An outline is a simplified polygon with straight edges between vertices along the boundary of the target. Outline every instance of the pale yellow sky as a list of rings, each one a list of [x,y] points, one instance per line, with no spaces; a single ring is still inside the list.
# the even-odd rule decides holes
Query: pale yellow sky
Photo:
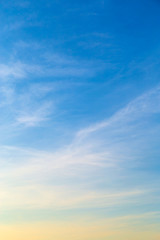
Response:
[[[129,229],[116,230],[116,226],[109,226],[102,224],[95,225],[77,222],[76,223],[72,222],[68,223],[56,223],[47,222],[43,223],[16,224],[8,225],[0,225],[0,239],[7,240],[65,240],[160,240],[160,234],[150,230],[146,228],[146,231],[137,231]]]

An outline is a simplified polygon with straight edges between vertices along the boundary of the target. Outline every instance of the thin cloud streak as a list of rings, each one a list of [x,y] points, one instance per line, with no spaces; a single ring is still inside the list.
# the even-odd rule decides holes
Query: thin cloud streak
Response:
[[[85,129],[80,130],[77,134],[77,137],[85,137],[93,132],[99,131],[104,128],[109,127],[111,127],[115,125],[130,124],[128,123],[133,122],[138,118],[140,118],[146,115],[158,112],[160,112],[160,103],[159,105],[160,99],[160,86],[159,86],[154,89],[146,93],[132,101],[126,106],[117,112],[109,119],[93,125]]]

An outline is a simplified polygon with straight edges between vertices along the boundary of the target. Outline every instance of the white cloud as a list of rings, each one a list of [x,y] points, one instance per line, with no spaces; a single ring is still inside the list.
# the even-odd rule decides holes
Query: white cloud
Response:
[[[108,119],[92,125],[86,128],[81,130],[77,133],[77,137],[86,137],[87,135],[97,131],[99,131],[108,127],[110,128],[115,126],[115,125],[119,126],[122,125],[126,127],[128,123],[133,123],[136,119],[140,119],[140,118],[157,112],[158,114],[160,111],[160,88],[159,86],[132,101],[126,106],[125,107],[121,109]]]
[[[21,63],[17,62],[18,63],[10,64],[0,64],[0,76],[1,80],[3,80],[7,78],[22,78],[26,77],[25,65]]]
[[[118,205],[120,204],[123,205],[129,202],[130,204],[135,202],[141,197],[146,195],[146,192],[141,190],[134,190],[123,192],[108,192],[85,190],[75,188],[71,186],[48,186],[40,184],[41,185],[27,184],[24,183],[21,187],[22,182],[16,186],[12,185],[1,185],[1,189],[0,198],[1,206],[3,209],[22,208],[35,208],[33,209],[42,208],[62,209],[83,208],[91,208],[96,207],[100,208]],[[12,202],[10,200],[12,195]]]
[[[31,107],[28,112],[26,111],[19,112],[17,119],[16,119],[18,124],[23,124],[27,127],[31,127],[39,125],[39,123],[44,121],[48,120],[49,116],[52,112],[51,110],[52,104],[51,102],[46,102],[48,103],[43,103],[42,105],[35,109],[34,110],[34,106]]]
[[[18,61],[17,58],[13,61],[9,63],[1,63],[0,66],[0,76],[1,80],[26,79],[30,77],[31,75],[37,77],[52,77],[61,78],[65,79],[69,77],[83,77],[87,78],[92,76],[96,74],[97,71],[99,71],[99,68],[95,66],[95,64],[88,62],[78,61],[74,59],[69,56],[65,56],[58,54],[43,56],[39,64],[23,62],[24,61]],[[15,51],[19,51],[17,50],[15,49]],[[14,58],[13,55],[12,58]]]

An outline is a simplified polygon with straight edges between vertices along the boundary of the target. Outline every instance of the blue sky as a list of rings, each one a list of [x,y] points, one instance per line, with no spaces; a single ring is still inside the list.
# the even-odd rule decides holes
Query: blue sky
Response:
[[[160,2],[156,0],[128,1],[108,0],[64,1],[52,0],[27,1],[6,1],[1,4],[0,11],[1,20],[0,25],[1,30],[0,47],[0,128],[1,136],[0,140],[1,180],[1,202],[2,214],[0,222],[11,225],[16,222],[35,223],[44,221],[55,222],[67,221],[72,225],[72,221],[90,222],[99,229],[97,221],[107,225],[113,222],[113,226],[108,225],[112,232],[121,231],[123,240],[128,239],[128,231],[145,234],[148,228],[151,235],[141,235],[141,239],[147,236],[156,240],[159,236],[159,205],[160,193],[159,189],[160,123],[160,32],[159,28],[160,18]],[[107,239],[97,231],[97,238],[93,236],[87,239]],[[117,239],[117,235],[113,235],[111,239]],[[50,235],[47,240],[53,239]]]

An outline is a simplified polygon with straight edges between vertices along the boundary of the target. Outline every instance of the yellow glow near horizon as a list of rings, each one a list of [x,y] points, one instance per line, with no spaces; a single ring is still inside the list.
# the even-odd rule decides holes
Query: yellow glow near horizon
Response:
[[[84,224],[80,225],[79,223],[32,223],[28,224],[0,225],[0,239],[5,240],[62,240],[117,240],[144,240],[142,239],[149,240],[159,240],[160,235],[154,233],[150,231],[143,232],[126,230],[127,231],[118,230],[120,231],[107,230],[107,226],[93,225],[94,226]]]

